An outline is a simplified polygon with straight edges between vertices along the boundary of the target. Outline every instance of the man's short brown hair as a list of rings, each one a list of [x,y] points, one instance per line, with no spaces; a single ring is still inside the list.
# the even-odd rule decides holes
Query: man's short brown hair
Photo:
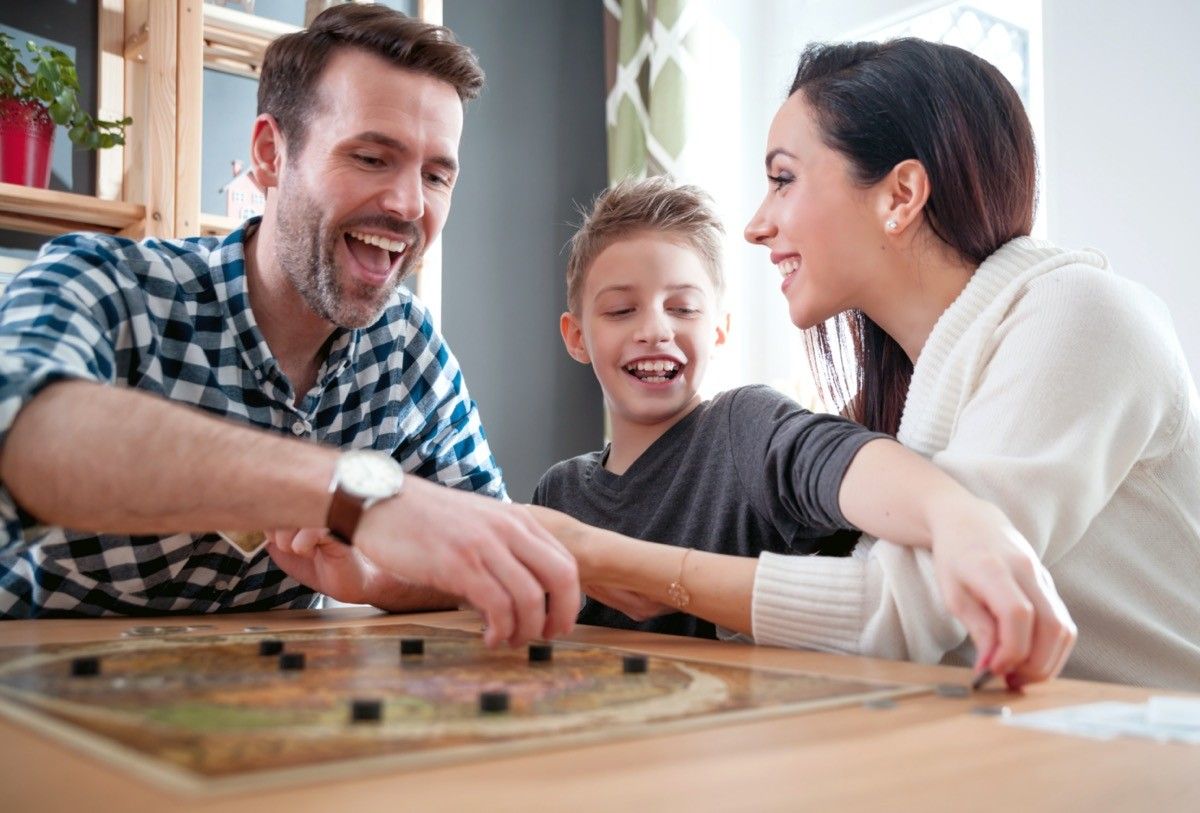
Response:
[[[604,250],[614,243],[643,232],[660,233],[683,243],[702,259],[719,300],[725,288],[722,264],[722,248],[724,228],[712,208],[712,200],[700,187],[679,184],[665,176],[654,176],[643,180],[629,179],[620,181],[599,195],[570,242],[567,275],[568,309],[577,315],[580,311],[582,291],[588,268]]]
[[[307,124],[316,104],[315,91],[320,75],[334,52],[341,48],[356,48],[381,57],[397,67],[432,76],[453,85],[463,103],[478,96],[484,84],[484,74],[473,52],[458,42],[450,30],[375,4],[346,3],[331,7],[316,17],[307,29],[277,38],[267,49],[262,67],[258,92],[258,114],[271,114],[294,154],[298,154],[305,140]]]

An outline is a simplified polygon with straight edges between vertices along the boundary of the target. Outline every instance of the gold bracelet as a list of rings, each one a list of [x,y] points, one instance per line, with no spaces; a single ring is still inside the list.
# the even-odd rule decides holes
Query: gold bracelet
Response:
[[[674,606],[679,610],[683,610],[690,604],[690,594],[684,586],[683,581],[684,571],[688,555],[692,552],[692,548],[686,548],[681,560],[679,574],[678,578],[668,586],[667,591],[668,596]]]

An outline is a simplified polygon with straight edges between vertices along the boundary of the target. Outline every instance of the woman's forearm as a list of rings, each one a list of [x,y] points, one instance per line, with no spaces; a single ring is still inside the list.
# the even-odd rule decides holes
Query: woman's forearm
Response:
[[[584,526],[579,535],[579,543],[574,549],[584,586],[595,584],[626,589],[668,606],[672,606],[729,630],[752,635],[752,594],[758,559],[719,554],[632,539],[609,531]],[[683,592],[671,590],[673,584],[681,585]]]

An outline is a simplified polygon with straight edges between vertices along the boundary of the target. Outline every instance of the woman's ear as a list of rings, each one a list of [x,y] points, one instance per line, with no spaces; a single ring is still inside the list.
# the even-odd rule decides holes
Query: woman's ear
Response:
[[[885,233],[895,235],[904,233],[919,217],[929,197],[930,187],[928,175],[923,165],[915,159],[907,159],[897,164],[879,186],[879,213],[882,227]]]
[[[582,329],[576,316],[569,311],[563,313],[560,318],[560,331],[568,354],[577,361],[583,364],[591,364],[590,357],[584,342]]]

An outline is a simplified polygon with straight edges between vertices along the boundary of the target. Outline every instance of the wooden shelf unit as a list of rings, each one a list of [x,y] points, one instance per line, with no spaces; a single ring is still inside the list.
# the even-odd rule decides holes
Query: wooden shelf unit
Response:
[[[43,234],[54,235],[69,231],[94,231],[110,233],[126,233],[139,227],[145,216],[144,205],[101,199],[93,196],[0,183],[0,226]]]
[[[206,3],[203,8],[203,59],[205,67],[255,79],[258,78],[264,53],[271,41],[279,36],[300,30],[297,26]]]

